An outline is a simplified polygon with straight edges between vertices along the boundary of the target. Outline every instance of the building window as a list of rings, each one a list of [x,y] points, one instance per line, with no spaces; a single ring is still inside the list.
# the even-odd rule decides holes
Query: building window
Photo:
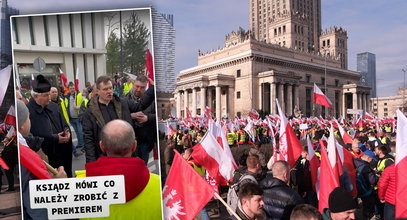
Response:
[[[384,111],[387,112],[388,110],[388,108],[384,108]]]
[[[387,103],[384,103],[385,106],[387,106]]]
[[[328,48],[330,45],[330,40],[328,38],[327,43]]]
[[[241,70],[239,68],[236,72],[236,77],[240,77],[241,75]]]
[[[325,41],[326,40],[322,41],[322,44],[324,48],[325,46]]]
[[[374,107],[375,106],[378,104],[374,103]]]
[[[311,76],[310,75],[306,75],[306,82],[309,83],[310,83]]]
[[[44,30],[45,40],[46,46],[50,46],[49,42],[48,29],[48,25],[47,18],[48,17],[44,16],[42,18],[44,22],[43,21],[44,25]]]
[[[387,115],[388,117],[388,113],[384,113],[385,118]]]
[[[241,115],[241,112],[237,112],[237,115],[240,119]]]
[[[236,98],[239,99],[240,99],[241,96],[241,92],[239,90],[236,95]]]
[[[30,33],[31,45],[35,45],[34,30],[32,19],[32,17],[27,18],[29,19],[29,29]]]
[[[325,78],[323,77],[321,77],[321,84],[325,85]]]
[[[335,80],[335,87],[338,87],[339,85],[339,80]]]
[[[287,32],[286,31],[286,26],[284,24],[283,29],[283,33]]]

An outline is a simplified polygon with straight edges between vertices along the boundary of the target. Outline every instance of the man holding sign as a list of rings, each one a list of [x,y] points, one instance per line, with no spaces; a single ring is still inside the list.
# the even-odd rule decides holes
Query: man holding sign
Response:
[[[97,161],[85,164],[87,177],[94,176],[119,175],[124,175],[125,182],[126,200],[126,204],[115,204],[110,206],[110,218],[115,219],[161,219],[161,206],[160,183],[159,175],[150,173],[143,160],[131,156],[136,149],[137,145],[133,128],[130,124],[122,120],[113,120],[103,127],[101,135],[100,148],[107,156],[100,157]]]

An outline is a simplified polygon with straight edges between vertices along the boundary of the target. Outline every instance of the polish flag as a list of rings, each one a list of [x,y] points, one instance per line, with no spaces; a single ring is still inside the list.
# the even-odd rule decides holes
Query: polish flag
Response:
[[[396,211],[395,215],[396,219],[401,218],[407,218],[407,158],[407,136],[402,134],[407,134],[407,119],[405,115],[399,110],[397,110],[397,127],[396,146],[396,150],[397,154],[395,159],[396,175],[396,195],[401,195],[397,197],[395,207]]]
[[[310,140],[309,136],[307,134],[307,141],[308,151],[310,166],[311,176],[313,189],[315,190],[316,188],[315,186],[318,180],[318,169],[320,166],[320,162],[318,158],[315,154],[315,152]]]
[[[39,155],[29,148],[23,136],[19,133],[18,134],[19,151],[20,159],[20,163],[35,176],[40,179],[51,179],[51,177],[48,171],[44,162],[40,157]]]
[[[252,109],[248,114],[248,116],[254,119],[258,120],[259,118],[259,113],[254,109]]]
[[[255,142],[255,137],[254,130],[253,121],[251,120],[249,120],[247,124],[244,129],[244,130],[249,136],[253,143]]]
[[[75,78],[75,89],[78,94],[79,92],[79,68],[77,67]]]
[[[192,156],[196,162],[202,166],[208,171],[209,175],[217,181],[221,185],[227,185],[228,180],[233,179],[234,166],[233,162],[224,150],[219,144],[216,139],[211,132],[207,132],[200,142],[193,147],[194,151],[193,150]]]
[[[324,94],[316,84],[314,83],[313,100],[314,103],[325,106],[331,108],[332,108],[332,103],[326,95],[324,95]]]
[[[232,161],[234,169],[237,169],[237,166],[234,160],[232,153],[228,144],[227,138],[226,134],[224,130],[219,123],[220,122],[215,122],[212,120],[211,119],[208,128],[208,132],[211,132],[212,134],[215,138],[226,154],[228,158]]]
[[[328,203],[329,195],[335,188],[339,186],[339,176],[334,173],[334,167],[336,163],[332,163],[329,158],[325,148],[322,145],[321,150],[320,175],[319,202],[319,210],[322,214],[324,208],[328,208],[329,207]]]
[[[61,69],[60,67],[59,70],[60,76],[64,87],[65,86],[67,85],[67,79],[65,75]]]
[[[0,91],[0,106],[2,105],[5,94],[9,83],[9,81],[11,74],[12,69],[12,65],[8,65],[7,67],[1,70],[0,71],[0,79],[1,77],[0,84],[0,88],[3,88]]]
[[[339,156],[342,163],[343,168],[344,168],[347,170],[351,180],[353,187],[352,193],[351,191],[352,196],[356,197],[357,195],[356,176],[356,172],[352,154],[346,149],[343,146],[336,142],[337,151]]]
[[[166,128],[167,126],[166,130],[166,134],[168,137],[172,137],[176,132],[168,122],[166,122]]]
[[[199,211],[203,209],[213,196],[215,192],[211,186],[187,163],[177,151],[174,151],[175,153],[173,162],[164,187],[162,195],[163,201],[163,207],[164,219],[169,220],[191,220],[195,218]]]
[[[16,121],[15,110],[14,106],[10,106],[9,110],[8,111],[4,120],[4,123],[8,125],[16,126]]]
[[[373,120],[374,118],[372,115],[367,112],[365,114],[365,118],[369,120]]]
[[[338,124],[338,128],[342,137],[343,140],[345,144],[352,144],[352,139],[348,133],[346,132],[345,131],[343,127],[338,123],[336,124]]]
[[[284,158],[290,165],[290,167],[293,167],[298,158],[301,154],[303,148],[299,141],[290,124],[285,116],[285,113],[282,111],[278,101],[278,99],[276,99],[276,101],[280,117],[279,145],[279,149],[280,153]]]
[[[153,58],[149,50],[150,49],[147,49],[146,58],[146,62],[145,66],[147,71],[146,76],[147,74],[147,77],[154,81],[154,71]],[[150,86],[150,82],[148,82],[148,86]]]

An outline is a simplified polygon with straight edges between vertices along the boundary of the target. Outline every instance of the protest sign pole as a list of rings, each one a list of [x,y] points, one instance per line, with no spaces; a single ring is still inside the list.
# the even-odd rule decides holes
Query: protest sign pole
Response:
[[[217,192],[214,193],[214,194],[225,206],[237,219],[237,220],[241,220],[241,219],[229,205],[225,202]]]
[[[53,175],[57,175],[58,173],[58,171],[45,161],[43,160],[49,172],[50,171]]]

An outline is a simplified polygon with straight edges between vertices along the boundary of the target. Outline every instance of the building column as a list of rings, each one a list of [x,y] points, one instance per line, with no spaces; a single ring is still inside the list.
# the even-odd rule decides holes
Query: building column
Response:
[[[227,102],[227,111],[229,119],[233,119],[235,113],[234,110],[235,93],[235,91],[233,87],[228,87]]]
[[[342,117],[346,118],[346,93],[342,91],[342,104],[341,115]]]
[[[263,109],[264,105],[263,106],[264,102],[263,104],[264,100],[264,83],[260,83],[259,86],[259,109]]]
[[[356,92],[355,92],[353,93],[352,94],[352,109],[357,109],[358,107],[358,97]]]
[[[212,111],[213,109],[213,104],[212,106],[213,102],[213,93],[212,95],[213,86],[212,88],[208,87],[208,106]]]
[[[184,118],[188,117],[187,116],[187,108],[189,109],[188,105],[189,103],[188,90],[184,90],[184,108],[183,106],[184,110]]]
[[[296,105],[298,109],[300,109],[299,102],[299,85],[294,85],[294,96],[293,94],[294,100],[294,108]]]
[[[196,117],[197,107],[197,97],[196,88],[193,88],[192,91],[192,116],[195,117]]]
[[[369,98],[370,94],[367,93],[366,96],[366,104],[367,108],[366,106],[368,112],[374,113],[373,112],[373,110],[370,103],[370,96]]]
[[[221,88],[218,84],[218,86],[216,86],[216,117],[219,122],[221,118]]]
[[[276,84],[275,82],[271,82],[270,85],[270,106],[271,114],[277,114],[276,105],[276,96],[277,92],[276,88]]]
[[[285,100],[284,89],[284,84],[279,84],[278,87],[279,91],[279,95],[278,99],[280,106],[283,112],[284,111],[285,113],[285,102],[284,98]]]
[[[177,91],[177,95],[176,110],[176,116],[177,118],[181,118],[181,92],[183,91],[179,90]]]
[[[357,93],[358,101],[358,109],[362,109],[362,94],[361,93]]]
[[[205,112],[206,104],[206,87],[201,87],[200,98],[201,96],[200,100],[201,108],[200,106],[201,110],[201,114],[202,114]]]
[[[287,109],[286,111],[288,115],[292,115],[293,113],[293,104],[292,106],[293,100],[292,86],[291,84],[287,84]]]

